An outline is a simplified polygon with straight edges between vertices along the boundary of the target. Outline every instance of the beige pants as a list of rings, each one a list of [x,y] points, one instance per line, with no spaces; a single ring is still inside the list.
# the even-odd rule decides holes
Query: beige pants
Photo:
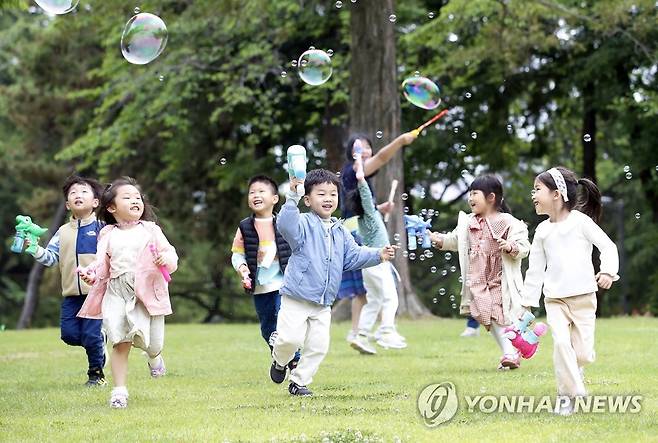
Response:
[[[563,298],[544,298],[547,317],[547,322],[551,329],[554,343],[554,350],[553,357],[558,390],[558,395],[573,397],[587,395],[580,369],[585,365],[594,361],[595,357],[594,345],[596,309],[597,301],[595,293],[581,295]]]
[[[108,340],[112,345],[124,342],[130,342],[136,347],[145,351],[150,358],[154,358],[161,353],[164,343],[164,315],[151,316],[141,301],[136,297],[134,289],[134,273],[126,273],[110,280],[102,302],[103,322],[103,328],[107,334]]]
[[[331,309],[329,306],[324,306],[282,295],[280,308],[277,321],[277,338],[273,346],[273,357],[278,364],[282,366],[287,365],[293,357],[296,351],[301,348],[301,358],[296,368],[291,373],[289,380],[301,386],[306,386],[312,382],[313,377],[329,349],[330,337]]]

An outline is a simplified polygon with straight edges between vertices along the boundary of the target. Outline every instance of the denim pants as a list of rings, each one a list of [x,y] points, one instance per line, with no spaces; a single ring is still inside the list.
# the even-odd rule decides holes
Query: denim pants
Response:
[[[76,317],[86,298],[86,294],[81,296],[64,296],[61,305],[60,324],[62,341],[71,346],[81,346],[85,348],[88,360],[89,368],[101,368],[105,365],[104,348],[104,342],[101,333],[102,319],[89,319]]]

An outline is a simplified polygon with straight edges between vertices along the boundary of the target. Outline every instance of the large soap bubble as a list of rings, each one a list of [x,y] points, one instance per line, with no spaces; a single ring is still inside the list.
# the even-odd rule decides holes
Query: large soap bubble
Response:
[[[298,70],[300,78],[306,83],[312,85],[320,85],[328,81],[332,74],[331,58],[327,53],[321,50],[313,49],[309,49],[300,56],[298,62]]]
[[[158,16],[148,13],[139,13],[131,18],[126,24],[121,39],[121,50],[124,57],[130,63],[141,65],[146,64],[154,60],[161,54],[165,47],[167,42],[168,36],[167,28],[163,20]]]
[[[414,105],[428,110],[437,108],[441,102],[439,87],[428,78],[420,76],[415,76],[405,79],[402,85],[404,91],[404,95],[407,100]]]
[[[65,14],[72,11],[78,4],[80,0],[34,0],[45,12],[52,14],[60,15]]]

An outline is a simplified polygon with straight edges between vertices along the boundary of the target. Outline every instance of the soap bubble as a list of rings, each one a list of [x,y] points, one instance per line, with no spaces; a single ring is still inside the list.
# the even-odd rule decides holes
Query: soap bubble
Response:
[[[326,52],[329,57],[333,56],[334,52],[332,49],[328,49]]]
[[[409,255],[408,251],[404,250],[402,253],[403,257],[406,257],[404,258],[408,257],[408,253]]]
[[[636,219],[640,219],[641,217],[641,215],[638,211],[636,214],[635,212],[635,217]]]
[[[221,165],[225,165],[227,162],[226,158],[222,157],[223,158],[220,158],[219,162]]]
[[[453,131],[454,133],[458,133],[459,131],[459,127],[454,127]]]
[[[75,9],[79,2],[79,0],[35,0],[38,5],[46,12],[51,14],[60,15],[66,14],[70,12]]]
[[[452,273],[456,272],[456,268],[455,266],[451,266],[450,268],[450,272]]]
[[[320,85],[328,81],[332,74],[331,58],[326,52],[314,49],[309,49],[302,54],[299,58],[299,76],[304,82],[310,85]]]
[[[160,17],[149,13],[141,13],[134,16],[126,23],[121,40],[121,50],[124,57],[127,61],[133,64],[143,65],[152,61],[160,55],[166,46],[168,35],[167,27]]]
[[[461,276],[460,275],[458,279],[459,283],[463,283],[463,277]]]
[[[625,172],[630,172],[630,168],[631,169],[629,165],[625,165],[623,169],[624,172],[627,173]]]
[[[389,21],[392,23],[395,23],[397,19],[396,15],[395,14],[391,14],[389,17]]]
[[[450,33],[448,36],[448,41],[453,42],[453,43],[458,41],[459,38],[457,34],[453,33]]]
[[[471,98],[472,94],[470,92],[466,92],[465,95],[465,97],[468,98],[466,99]]]
[[[408,207],[404,207],[404,212],[405,214],[409,212],[409,208]]]
[[[408,199],[408,194],[406,193],[402,193],[401,195],[401,199],[405,201]]]
[[[435,16],[434,12],[429,12],[428,14],[428,18],[431,19],[433,19]]]
[[[420,256],[419,254],[419,259],[420,261],[424,261],[425,260],[425,256],[421,254]]]
[[[281,77],[284,78],[288,77],[287,76],[287,72],[286,71],[282,71],[281,73]]]
[[[292,60],[291,62],[291,66],[293,67],[297,67],[297,60]]]
[[[428,258],[432,258],[433,256],[433,252],[429,249],[425,251],[425,256]]]
[[[629,172],[625,174],[625,178],[628,180],[632,179],[632,173]]]
[[[457,307],[458,306],[454,303],[451,305],[452,309],[456,309]]]
[[[158,79],[159,79],[160,82],[163,82],[165,78],[164,75],[159,75]]]
[[[411,260],[415,260],[416,256],[415,253],[411,252],[413,253],[409,253],[409,259]]]
[[[461,175],[462,177],[466,177],[469,173],[469,171],[465,169],[461,171]]]
[[[590,142],[591,140],[591,135],[589,134],[584,134],[583,139],[586,142]]]
[[[445,269],[444,269],[441,271],[441,275],[445,277],[446,275],[447,277],[448,271]]]
[[[134,14],[139,14],[141,11],[142,10],[138,7],[135,7],[134,10]]]
[[[342,8],[343,4],[342,1],[336,1],[335,6],[338,9]]]
[[[436,266],[432,266],[430,269],[431,273],[436,273],[437,271],[437,270]]]
[[[445,260],[449,260],[453,257],[452,256],[450,252],[446,252],[444,256]]]
[[[507,130],[508,134],[512,135],[511,134],[513,133],[513,129],[512,125],[507,125]]]
[[[463,144],[459,146],[461,147],[459,148],[461,152],[465,152],[467,148],[466,145]]]
[[[393,237],[396,242],[400,240],[400,235],[399,233],[395,233]]]
[[[381,131],[377,131],[376,134],[376,138],[381,139],[383,136],[383,132]]]
[[[478,134],[476,133],[478,132],[472,132],[471,134],[471,138],[473,139],[477,139]]]
[[[436,304],[438,300],[436,299],[438,298],[433,298],[433,300],[432,300],[434,304]]]
[[[445,295],[446,291],[445,288],[440,288],[439,291],[439,295],[441,295],[441,296]]]
[[[440,91],[438,86],[428,78],[419,76],[406,78],[402,84],[404,97],[411,103],[416,106],[428,110],[437,108],[441,104]]]
[[[449,299],[452,303],[453,302],[455,301],[455,296],[451,294],[449,297]]]

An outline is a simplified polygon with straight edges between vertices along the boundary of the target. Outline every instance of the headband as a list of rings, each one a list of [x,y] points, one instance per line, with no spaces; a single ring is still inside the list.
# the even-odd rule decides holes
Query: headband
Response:
[[[567,188],[566,183],[563,176],[559,170],[555,168],[552,168],[547,171],[550,174],[554,181],[558,190],[562,196],[563,200],[568,203],[569,199],[567,193]]]

